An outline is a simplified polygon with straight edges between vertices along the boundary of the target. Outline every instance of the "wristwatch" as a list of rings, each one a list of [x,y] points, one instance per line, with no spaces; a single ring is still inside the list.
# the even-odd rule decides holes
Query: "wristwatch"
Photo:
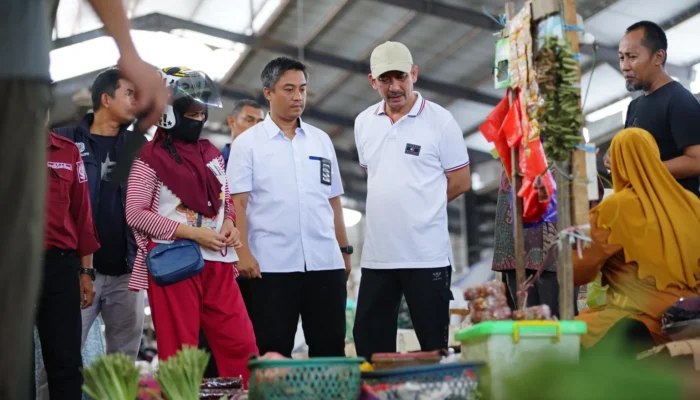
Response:
[[[349,245],[345,247],[340,247],[341,253],[346,253],[344,254],[352,255],[354,251],[353,246]]]
[[[96,278],[95,269],[93,268],[81,268],[79,272],[82,276],[82,274],[87,275],[94,281]]]

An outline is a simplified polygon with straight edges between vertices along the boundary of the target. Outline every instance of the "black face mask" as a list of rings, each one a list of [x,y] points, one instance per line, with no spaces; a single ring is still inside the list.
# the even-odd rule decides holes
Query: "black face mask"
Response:
[[[200,137],[201,133],[203,129],[204,121],[195,120],[190,118],[182,117],[178,124],[175,127],[168,130],[168,134],[174,138],[188,143],[193,143],[197,141]]]

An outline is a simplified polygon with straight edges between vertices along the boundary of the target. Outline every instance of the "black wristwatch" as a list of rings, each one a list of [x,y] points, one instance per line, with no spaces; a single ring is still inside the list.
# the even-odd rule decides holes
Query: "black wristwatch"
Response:
[[[352,255],[354,251],[353,246],[349,245],[345,247],[340,247],[341,253],[346,253],[344,254]]]
[[[95,269],[93,268],[81,268],[79,272],[81,274],[88,275],[94,282],[96,278]]]

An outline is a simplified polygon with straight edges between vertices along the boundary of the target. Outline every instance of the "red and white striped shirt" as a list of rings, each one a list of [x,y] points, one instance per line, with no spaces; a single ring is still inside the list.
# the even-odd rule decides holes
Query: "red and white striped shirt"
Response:
[[[148,289],[148,273],[146,265],[147,245],[152,239],[159,240],[175,240],[174,234],[181,222],[176,221],[159,214],[159,209],[161,188],[163,184],[151,167],[138,158],[134,163],[129,177],[125,212],[128,225],[132,228],[138,247],[138,251],[129,283],[129,289],[135,291]],[[230,195],[228,181],[224,186],[224,219],[230,219],[235,222],[235,209]],[[217,160],[222,169],[225,169],[223,157],[219,156]],[[236,278],[239,272],[234,268]]]

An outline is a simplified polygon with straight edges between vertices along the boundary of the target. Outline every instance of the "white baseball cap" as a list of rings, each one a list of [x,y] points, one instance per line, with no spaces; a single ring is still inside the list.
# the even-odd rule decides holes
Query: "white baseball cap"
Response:
[[[390,71],[398,71],[410,73],[413,65],[412,57],[408,48],[403,43],[387,41],[374,49],[371,54],[370,61],[370,65],[372,77],[376,79],[383,74]]]

